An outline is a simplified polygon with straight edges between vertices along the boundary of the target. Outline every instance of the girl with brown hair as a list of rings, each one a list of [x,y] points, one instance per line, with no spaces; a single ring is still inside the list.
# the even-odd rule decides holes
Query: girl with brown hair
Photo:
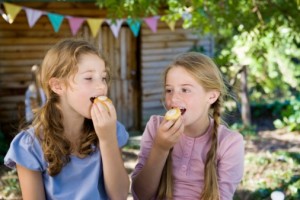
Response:
[[[132,191],[134,198],[143,200],[150,199],[172,199],[185,200],[189,199],[193,200],[197,199],[208,200],[232,200],[235,191],[243,176],[244,152],[244,145],[242,135],[229,129],[224,125],[221,124],[221,107],[223,102],[223,98],[226,94],[226,88],[220,71],[210,58],[202,54],[193,52],[189,52],[178,56],[174,61],[166,70],[164,74],[164,86],[165,104],[167,109],[179,108],[181,112],[181,116],[176,120],[166,120],[163,116],[153,115],[148,122],[142,137],[141,145],[141,149],[138,162],[132,175]]]
[[[91,102],[94,98],[107,95],[109,80],[109,68],[103,57],[95,47],[86,41],[74,39],[66,39],[59,42],[48,51],[41,66],[41,77],[42,87],[47,97],[47,101],[36,114],[30,127],[20,132],[13,140],[4,161],[7,166],[17,169],[23,200],[30,200],[57,199],[73,200],[91,199],[95,200],[110,199],[126,199],[129,187],[129,179],[121,155],[120,148],[125,145],[128,139],[128,134],[123,125],[117,121],[116,111],[112,103],[108,102],[105,106],[99,101]]]

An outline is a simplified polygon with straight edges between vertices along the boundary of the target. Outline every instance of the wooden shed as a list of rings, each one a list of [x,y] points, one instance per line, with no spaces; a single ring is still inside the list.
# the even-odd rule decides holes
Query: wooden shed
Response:
[[[46,52],[51,46],[62,38],[71,37],[78,37],[87,39],[100,47],[108,59],[112,68],[112,76],[113,80],[110,88],[109,95],[113,101],[117,111],[118,119],[126,126],[128,130],[135,130],[139,131],[143,129],[146,122],[152,114],[162,114],[165,112],[161,103],[162,95],[161,73],[165,68],[177,54],[188,51],[196,46],[202,46],[208,54],[212,54],[213,50],[213,41],[211,37],[201,39],[190,30],[183,29],[180,21],[176,23],[175,31],[172,31],[165,22],[158,21],[157,28],[157,32],[153,32],[146,23],[142,23],[138,36],[136,38],[128,25],[125,21],[121,27],[117,38],[114,36],[108,23],[103,22],[96,37],[92,36],[91,31],[87,23],[83,23],[76,36],[72,36],[68,20],[64,19],[60,27],[58,32],[55,32],[46,15],[42,15],[32,28],[29,27],[26,14],[22,9],[16,17],[12,24],[7,23],[4,19],[0,17],[0,129],[5,133],[10,133],[16,130],[20,121],[24,116],[24,97],[25,91],[31,81],[30,68],[35,64],[40,65]],[[100,18],[105,19],[107,15],[105,10],[100,10],[94,3],[64,2],[20,2],[13,3],[13,4],[39,10],[46,12],[51,12],[67,16],[71,16],[91,18]],[[2,3],[1,8],[5,11]]]

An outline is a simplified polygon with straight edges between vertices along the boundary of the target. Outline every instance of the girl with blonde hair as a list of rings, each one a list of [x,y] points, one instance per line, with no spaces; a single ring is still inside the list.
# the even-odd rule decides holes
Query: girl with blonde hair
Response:
[[[135,199],[172,199],[185,200],[189,199],[193,200],[197,199],[208,200],[232,200],[235,191],[243,176],[244,152],[244,145],[242,135],[229,129],[224,125],[221,124],[221,107],[223,102],[223,98],[226,94],[226,88],[220,71],[210,58],[200,53],[190,52],[178,56],[170,65],[166,70],[164,74],[164,86],[165,104],[167,109],[179,108],[181,112],[181,116],[176,120],[168,120],[161,116],[155,115],[151,117],[147,124],[142,137],[141,145],[141,149],[138,162],[132,175],[132,192]]]
[[[47,98],[46,103],[36,114],[30,127],[20,132],[13,140],[5,159],[5,165],[17,169],[23,200],[61,199],[65,200],[69,199],[76,200],[91,199],[95,200],[102,199],[126,199],[129,187],[129,179],[121,157],[120,148],[125,145],[128,139],[128,134],[122,124],[118,122],[115,109],[112,103],[103,104],[99,101],[95,102],[89,100],[101,96],[106,96],[108,91],[109,75],[109,68],[103,57],[97,49],[89,43],[83,40],[71,39],[66,39],[59,42],[48,51],[41,66],[41,82]]]

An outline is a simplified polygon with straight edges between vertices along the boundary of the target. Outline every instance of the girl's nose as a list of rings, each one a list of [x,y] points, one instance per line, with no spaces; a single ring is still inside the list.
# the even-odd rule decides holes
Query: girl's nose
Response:
[[[173,103],[177,103],[181,98],[179,92],[174,92],[171,97],[171,102]]]
[[[95,84],[96,85],[96,89],[103,89],[107,86],[106,85],[102,80],[97,80]]]

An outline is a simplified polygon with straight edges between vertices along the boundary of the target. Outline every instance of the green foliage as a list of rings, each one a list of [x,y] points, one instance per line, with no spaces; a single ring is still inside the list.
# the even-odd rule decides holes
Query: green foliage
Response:
[[[13,195],[14,196],[19,196],[21,195],[21,191],[17,174],[16,170],[10,170],[12,171],[8,171],[7,174],[2,177],[1,178],[1,182],[0,186],[1,195],[2,193],[5,197]]]
[[[261,102],[257,103],[255,102],[251,104],[251,110],[253,118],[257,118],[258,117],[267,115],[272,118],[281,118],[282,114],[282,111],[286,109],[288,107],[289,103],[289,101],[280,101],[276,100],[272,102]]]
[[[281,119],[276,119],[274,122],[274,126],[277,128],[282,128],[287,127],[288,131],[300,131],[300,100],[293,97],[288,104],[285,109],[281,110],[281,115],[282,115]]]
[[[244,177],[242,183],[243,187],[251,188],[253,190],[250,194],[248,199],[255,200],[259,200],[268,199],[273,191],[278,190],[284,192],[286,196],[285,199],[288,200],[294,200],[299,199],[300,195],[299,185],[300,183],[300,177],[299,173],[300,168],[299,163],[300,154],[298,153],[283,151],[279,151],[271,153],[270,152],[262,153],[250,153],[246,154],[245,161],[245,170]]]
[[[244,136],[248,138],[253,138],[257,136],[256,127],[256,126],[245,127],[241,122],[238,122],[233,124],[229,127],[233,130],[235,130],[239,132]]]
[[[152,1],[146,0],[97,0],[96,3],[100,8],[106,8],[108,11],[108,17],[115,19],[122,18],[139,18],[149,16],[157,15],[159,7],[165,1],[159,0],[150,0]]]
[[[252,102],[266,102],[266,99],[286,99],[293,94],[299,94],[300,82],[300,59],[300,34],[300,20],[299,16],[300,8],[300,0],[295,0],[285,1],[281,0],[263,1],[233,0],[228,1],[218,0],[192,0],[188,1],[180,0],[96,0],[99,7],[107,9],[108,17],[115,18],[141,18],[156,15],[160,15],[162,20],[168,22],[183,19],[183,27],[193,29],[201,36],[208,34],[214,35],[216,47],[216,60],[222,71],[229,79],[234,77],[235,73],[240,69],[236,66],[248,65],[248,79],[249,97]]]
[[[292,95],[291,90],[299,92],[300,84],[300,70],[298,70],[300,67],[299,61],[294,58],[299,58],[300,54],[300,50],[297,45],[300,44],[300,40],[298,33],[286,26],[279,27],[275,27],[265,30],[263,30],[256,28],[249,32],[244,32],[239,35],[235,36],[229,45],[231,50],[230,52],[226,49],[220,52],[220,59],[230,63],[238,63],[241,65],[248,65],[248,88],[250,88],[250,100],[253,101],[263,102],[267,99],[284,99]],[[228,74],[235,74],[238,68],[233,65],[229,67],[225,67]]]

